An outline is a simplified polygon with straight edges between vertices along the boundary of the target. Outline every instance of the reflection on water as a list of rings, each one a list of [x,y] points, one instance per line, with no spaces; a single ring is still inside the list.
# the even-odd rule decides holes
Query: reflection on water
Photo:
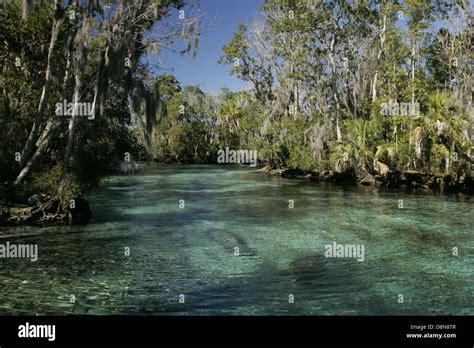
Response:
[[[142,175],[104,179],[102,187],[88,197],[94,214],[93,222],[86,226],[36,228],[22,227],[0,230],[0,243],[38,243],[39,261],[0,259],[0,315],[47,314],[238,314],[249,315],[302,314],[307,315],[474,314],[474,238],[472,232],[472,201],[468,198],[460,199],[455,196],[438,196],[431,193],[405,195],[399,191],[379,192],[372,188],[344,189],[327,185],[265,176],[246,168],[227,166],[186,166],[164,165],[150,168]],[[333,242],[365,245],[365,260],[324,258],[325,245]],[[398,199],[403,199],[404,210],[398,210]],[[453,247],[459,248],[459,258],[452,255]],[[404,304],[397,303],[399,293],[404,295]],[[288,209],[289,200],[294,200],[294,209]],[[290,293],[294,296],[294,304],[288,301]],[[184,209],[179,208],[179,200],[184,200]],[[179,302],[180,294],[184,295],[185,304]],[[130,256],[125,256],[125,248],[130,248]],[[72,294],[76,303],[70,303]]]

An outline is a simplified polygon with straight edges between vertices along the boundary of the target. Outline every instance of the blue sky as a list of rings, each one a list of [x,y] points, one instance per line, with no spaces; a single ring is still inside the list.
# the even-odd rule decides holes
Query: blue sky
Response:
[[[199,50],[197,55],[194,59],[189,56],[182,56],[178,53],[174,53],[168,50],[162,50],[160,57],[160,61],[163,68],[172,70],[164,70],[174,75],[180,81],[182,85],[199,85],[203,91],[213,94],[217,94],[221,87],[227,87],[233,91],[237,91],[249,88],[247,83],[229,75],[230,66],[224,66],[216,62],[222,54],[221,48],[231,40],[238,24],[242,22],[248,22],[254,17],[258,15],[258,10],[264,2],[263,0],[200,0],[200,5],[202,12],[207,14],[203,21],[207,22],[211,21],[214,17],[218,17],[216,25],[207,30],[200,38]]]

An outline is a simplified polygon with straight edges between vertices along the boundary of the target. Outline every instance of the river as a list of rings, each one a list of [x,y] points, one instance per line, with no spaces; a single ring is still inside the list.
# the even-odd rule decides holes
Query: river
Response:
[[[302,180],[292,180],[258,174],[252,168],[217,165],[153,165],[138,175],[105,178],[98,189],[87,196],[94,216],[90,224],[83,226],[53,227],[17,227],[0,230],[0,242],[38,244],[38,262],[22,259],[0,259],[0,315],[106,314],[239,315],[474,315],[474,247],[472,198],[440,195],[430,192],[406,194],[400,191],[379,191],[372,187],[345,188]],[[364,246],[364,259],[325,257],[326,246],[334,243]],[[404,209],[398,209],[402,199]],[[452,254],[457,247],[458,257]]]

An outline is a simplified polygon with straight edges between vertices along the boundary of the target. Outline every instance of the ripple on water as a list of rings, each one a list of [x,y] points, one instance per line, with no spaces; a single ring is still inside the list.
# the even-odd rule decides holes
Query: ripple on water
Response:
[[[238,166],[150,166],[142,175],[106,178],[98,190],[88,197],[94,214],[92,223],[86,226],[36,228],[20,227],[2,229],[0,242],[38,243],[40,259],[35,263],[25,260],[0,259],[0,315],[53,314],[150,314],[186,315],[190,314],[305,315],[373,315],[474,314],[474,239],[472,233],[472,201],[426,193],[408,195],[401,192],[335,187],[303,181],[268,177]],[[364,244],[365,261],[324,257],[325,245],[333,243]],[[453,247],[459,247],[459,258],[452,255]],[[396,302],[400,293],[405,297],[403,305]],[[404,209],[398,209],[398,199],[404,200]],[[185,294],[185,304],[179,303],[180,294]],[[294,200],[294,209],[288,208],[288,200]],[[289,304],[289,294],[294,295],[295,303]],[[178,207],[181,199],[185,200],[185,209]],[[130,256],[124,255],[125,248],[129,248]]]

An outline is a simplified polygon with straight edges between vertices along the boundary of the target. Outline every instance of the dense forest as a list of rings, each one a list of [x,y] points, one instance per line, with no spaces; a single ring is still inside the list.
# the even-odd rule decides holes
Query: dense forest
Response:
[[[224,87],[218,95],[207,94],[196,86],[184,86],[171,74],[162,72],[155,62],[163,49],[172,48],[179,55],[199,55],[199,37],[213,26],[197,9],[199,4],[176,0],[101,1],[97,0],[49,1],[15,0],[3,2],[1,34],[0,170],[1,205],[0,224],[85,222],[90,214],[83,193],[98,184],[101,178],[118,172],[133,173],[147,162],[216,163],[219,150],[226,148],[256,150],[261,171],[289,176],[309,176],[313,179],[347,183],[379,184],[388,187],[420,187],[446,191],[473,191],[472,171],[473,155],[472,69],[473,65],[473,9],[469,0],[362,0],[358,1],[328,0],[267,0],[253,21],[238,26],[232,40],[222,48],[221,64],[229,67],[230,73],[249,83],[250,90],[232,92]]]

